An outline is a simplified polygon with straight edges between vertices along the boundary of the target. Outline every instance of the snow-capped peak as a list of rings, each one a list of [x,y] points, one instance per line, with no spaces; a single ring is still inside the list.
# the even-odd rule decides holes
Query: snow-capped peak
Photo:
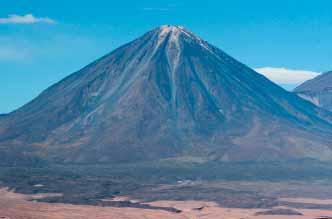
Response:
[[[183,26],[169,25],[161,25],[163,26],[159,27],[159,37],[162,38],[170,34],[173,36],[178,37],[180,33],[183,33],[189,36],[193,37],[195,35],[189,34],[188,30],[187,32]]]
[[[164,41],[168,35],[170,35],[169,38],[171,43],[175,43],[178,47],[179,43],[178,44],[179,39],[179,36],[182,35],[186,37],[188,39],[190,39],[198,43],[199,44],[205,49],[210,52],[213,53],[207,42],[206,42],[199,37],[194,34],[186,29],[182,26],[172,25],[163,25],[159,27],[158,34],[158,45],[159,47],[160,43]]]
[[[171,38],[173,41],[178,39],[179,33],[183,31],[183,27],[168,25],[164,25],[159,28],[160,29],[159,34],[159,38],[161,41],[169,34],[171,34]]]
[[[171,25],[163,25],[159,27],[161,28],[159,29],[166,31],[183,30],[184,28],[183,26]]]

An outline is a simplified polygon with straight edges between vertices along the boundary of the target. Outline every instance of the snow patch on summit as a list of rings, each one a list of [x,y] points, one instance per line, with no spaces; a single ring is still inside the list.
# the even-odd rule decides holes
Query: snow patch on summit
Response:
[[[177,42],[179,39],[180,34],[182,34],[186,36],[188,38],[196,42],[202,47],[212,54],[216,55],[215,54],[213,51],[205,41],[191,32],[187,30],[182,26],[163,25],[160,28],[161,31],[159,35],[159,39],[158,42],[161,43],[169,33],[171,34],[170,39],[171,42]]]
[[[183,29],[183,27],[173,26],[168,25],[164,25],[160,27],[160,32],[158,36],[158,41],[157,46],[159,46],[166,38],[169,34],[171,34],[170,38],[170,42],[172,42],[178,45],[179,36]]]

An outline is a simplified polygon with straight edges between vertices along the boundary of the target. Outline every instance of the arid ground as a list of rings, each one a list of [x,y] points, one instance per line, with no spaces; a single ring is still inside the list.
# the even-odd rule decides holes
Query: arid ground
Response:
[[[209,218],[244,219],[277,218],[323,219],[332,217],[332,173],[330,165],[310,163],[297,163],[290,165],[277,164],[251,165],[247,164],[231,165],[225,164],[197,166],[193,165],[185,165],[179,166],[173,163],[169,166],[158,165],[128,166],[60,166],[45,168],[20,168],[4,167],[0,168],[0,218],[25,219],[82,219],[87,218],[102,219],[106,218],[123,219],[146,219]]]
[[[157,201],[146,204],[153,206],[178,208],[180,212],[171,212],[163,210],[153,209],[108,207],[81,205],[47,203],[32,201],[32,199],[37,199],[49,196],[56,196],[61,194],[22,195],[11,191],[4,187],[0,191],[0,218],[25,219],[83,219],[87,218],[104,219],[114,218],[115,219],[148,219],[153,218],[164,219],[183,219],[188,218],[214,219],[218,218],[237,219],[244,218],[248,219],[257,218],[257,219],[266,218],[284,219],[288,218],[297,219],[305,219],[328,218],[332,215],[332,210],[310,209],[302,209],[300,208],[294,209],[282,206],[266,209],[225,208],[214,202],[202,201]],[[332,200],[307,199],[295,198],[283,200],[289,201],[319,204],[330,204]],[[258,215],[258,212],[265,212],[272,209],[277,213],[281,209],[288,209],[289,211],[299,215]],[[118,196],[116,200],[123,201],[127,198]]]

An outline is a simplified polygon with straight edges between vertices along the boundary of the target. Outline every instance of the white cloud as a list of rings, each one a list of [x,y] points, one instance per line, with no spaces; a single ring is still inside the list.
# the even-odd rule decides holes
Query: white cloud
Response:
[[[319,75],[321,73],[311,71],[303,70],[298,70],[283,68],[267,67],[264,67],[260,68],[256,68],[255,71],[262,74],[272,81],[278,84],[287,84],[298,85],[302,83],[307,80],[311,79]]]
[[[32,50],[31,51],[30,41],[24,38],[21,38],[14,35],[10,35],[6,36],[7,35],[1,35],[0,38],[0,62],[5,61],[17,61],[28,60],[31,58],[31,54]]]
[[[26,56],[25,55],[22,51],[12,48],[8,48],[4,47],[6,48],[0,48],[0,60],[13,60],[22,59]]]
[[[153,8],[149,7],[151,8],[143,8],[144,11],[168,11],[171,9],[169,8]]]
[[[20,15],[12,14],[14,15],[9,15],[9,16],[4,18],[0,18],[0,24],[30,24],[41,23],[54,24],[55,22],[55,21],[47,17],[36,17],[33,15],[32,14]]]

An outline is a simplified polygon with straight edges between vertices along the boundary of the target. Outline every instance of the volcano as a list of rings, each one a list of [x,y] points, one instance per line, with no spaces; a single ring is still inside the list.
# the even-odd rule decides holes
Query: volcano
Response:
[[[56,163],[114,163],[156,160],[173,158],[230,161],[260,161],[305,159],[332,160],[332,117],[330,113],[301,98],[294,94],[286,91],[245,65],[180,26],[165,25],[152,30],[139,38],[117,49],[69,76],[45,90],[36,98],[22,107],[6,115],[0,117],[0,151],[3,157],[2,162],[21,162],[36,158]]]

